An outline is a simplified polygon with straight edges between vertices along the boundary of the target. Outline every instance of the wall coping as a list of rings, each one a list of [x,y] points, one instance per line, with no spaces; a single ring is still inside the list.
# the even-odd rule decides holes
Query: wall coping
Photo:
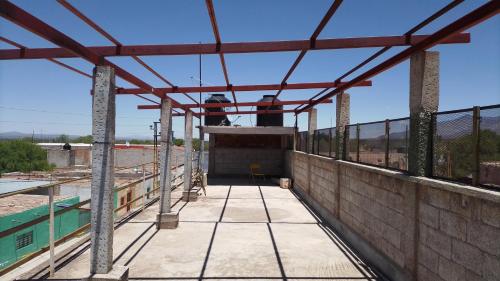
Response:
[[[429,186],[438,189],[458,193],[469,196],[478,198],[496,203],[500,203],[500,192],[476,187],[460,183],[450,182],[443,180],[425,177],[418,177],[409,175],[403,172],[399,171],[352,162],[341,160],[336,160],[336,159],[319,155],[310,154],[299,151],[291,151],[299,154],[303,154],[310,157],[316,157],[323,160],[332,161],[338,165],[342,165],[346,166],[355,167],[365,171],[374,172],[383,175],[404,180],[418,184]]]

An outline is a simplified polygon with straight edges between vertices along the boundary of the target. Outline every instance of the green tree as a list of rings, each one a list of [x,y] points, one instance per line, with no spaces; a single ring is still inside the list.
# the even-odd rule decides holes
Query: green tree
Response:
[[[91,144],[93,141],[93,136],[91,135],[87,135],[85,136],[81,136],[77,138],[74,139],[73,142],[80,143],[84,143]]]
[[[70,140],[68,136],[64,134],[61,134],[61,135],[55,138],[54,141],[54,142],[59,143],[68,143]]]
[[[179,146],[185,145],[184,144],[184,140],[182,139],[176,139],[178,138],[174,139],[174,145]]]
[[[21,172],[40,171],[52,170],[55,165],[50,165],[47,161],[47,156],[46,151],[31,142],[19,140],[12,140],[0,142],[0,174],[8,172],[21,171]]]

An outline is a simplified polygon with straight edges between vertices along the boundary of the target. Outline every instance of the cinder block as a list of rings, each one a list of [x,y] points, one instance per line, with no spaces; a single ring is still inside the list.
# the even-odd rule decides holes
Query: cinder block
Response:
[[[439,209],[436,208],[424,203],[420,203],[419,210],[419,216],[420,222],[421,222],[436,229],[439,228]]]
[[[452,241],[452,260],[470,270],[471,270],[480,275],[482,269],[482,265],[484,261],[483,258],[483,252],[476,247],[464,242],[454,239]]]
[[[440,225],[439,229],[443,232],[451,236],[466,242],[467,232],[467,224],[466,220],[459,216],[453,213],[444,210],[440,210],[440,220],[439,218]]]
[[[114,265],[112,269],[108,273],[104,274],[93,274],[86,278],[83,278],[84,281],[124,281],[128,280],[129,269],[127,267],[119,265]]]
[[[500,229],[478,222],[472,222],[468,228],[468,232],[467,241],[471,244],[490,254],[495,256],[500,257]]]
[[[439,258],[439,276],[445,280],[448,281],[466,281],[465,276],[465,268],[441,256]]]
[[[179,215],[177,211],[172,211],[168,213],[158,214],[157,215],[157,221],[159,225],[159,229],[172,229],[177,228],[179,220]]]
[[[448,236],[438,231],[426,226],[422,224],[420,226],[420,242],[447,258],[451,258],[451,238]]]
[[[484,200],[482,200],[481,205],[481,220],[485,223],[492,226],[499,228],[500,228],[500,204],[496,203],[497,204]]]
[[[419,265],[418,268],[418,280],[421,281],[443,281],[443,279],[441,278],[436,274],[431,271],[425,267],[421,265]]]
[[[422,188],[422,196],[423,201],[429,204],[439,208],[446,209],[450,209],[450,192],[446,191],[444,191],[429,187],[426,187]]]
[[[499,256],[493,256],[488,254],[484,254],[483,273],[483,277],[487,280],[500,280],[500,260]]]
[[[438,268],[439,254],[432,250],[432,249],[421,244],[418,248],[418,259],[419,263],[423,265],[428,269],[437,274],[438,272]]]

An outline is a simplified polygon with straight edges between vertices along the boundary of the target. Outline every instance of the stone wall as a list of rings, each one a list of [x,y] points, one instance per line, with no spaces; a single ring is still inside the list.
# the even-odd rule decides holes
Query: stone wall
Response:
[[[325,157],[289,151],[287,157],[291,163],[291,170],[284,172],[292,175],[294,182],[294,189],[317,211],[349,242],[365,257],[393,280],[500,280],[500,193],[457,184],[420,177],[412,177],[399,172],[343,161],[338,161]]]

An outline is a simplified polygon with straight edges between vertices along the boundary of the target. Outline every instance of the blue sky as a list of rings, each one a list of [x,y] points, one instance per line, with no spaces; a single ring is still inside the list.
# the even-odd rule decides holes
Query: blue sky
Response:
[[[0,132],[13,131],[43,133],[59,133],[83,135],[91,133],[91,80],[44,60],[0,61]],[[215,42],[204,0],[166,1],[126,1],[73,1],[72,4],[124,44],[155,44]],[[500,103],[500,17],[497,16],[469,30],[473,41],[469,44],[441,45],[431,49],[441,52],[440,110],[446,110]],[[223,43],[224,42],[308,39],[332,2],[323,0],[293,1],[275,1],[213,0]],[[449,2],[433,0],[406,1],[394,0],[371,0],[363,1],[345,0],[318,38],[332,38],[366,36],[400,35]],[[371,79],[373,87],[353,88],[348,91],[351,95],[351,123],[363,122],[408,116],[409,64],[405,62]],[[279,83],[297,56],[298,52],[239,54],[225,55],[231,84]],[[379,49],[309,51],[288,82],[313,82],[332,81]],[[13,2],[86,46],[112,44],[56,2],[51,0],[25,1]],[[136,96],[117,96],[117,136],[150,136],[149,124],[160,116],[158,110],[137,110],[136,105],[146,103]],[[199,82],[190,77],[198,77],[198,56],[152,56],[141,58],[178,86],[194,86]],[[0,23],[1,35],[29,47],[53,47],[54,45],[1,18]],[[417,33],[429,34],[486,2],[469,0]],[[203,79],[205,85],[225,85],[224,79],[217,55],[204,55],[203,60]],[[110,60],[156,87],[165,87],[164,83],[130,58],[119,57]],[[318,128],[335,126],[335,104],[318,106]],[[282,92],[282,99],[306,99],[319,91],[318,89]],[[93,66],[81,59],[64,59],[62,61],[91,74]],[[238,101],[256,101],[264,94],[271,94],[275,92],[245,92],[238,94]],[[350,76],[352,78],[403,49],[393,48],[380,58]],[[175,118],[173,125],[177,137],[183,137],[183,118]],[[255,124],[255,116],[244,115],[236,122],[242,125]],[[307,127],[306,114],[299,116],[299,126],[302,131]],[[294,115],[286,114],[285,125],[294,126]],[[127,82],[117,78],[117,86],[130,87]],[[173,97],[184,103],[190,101],[177,93]],[[5,44],[0,44],[0,48],[12,48]]]

